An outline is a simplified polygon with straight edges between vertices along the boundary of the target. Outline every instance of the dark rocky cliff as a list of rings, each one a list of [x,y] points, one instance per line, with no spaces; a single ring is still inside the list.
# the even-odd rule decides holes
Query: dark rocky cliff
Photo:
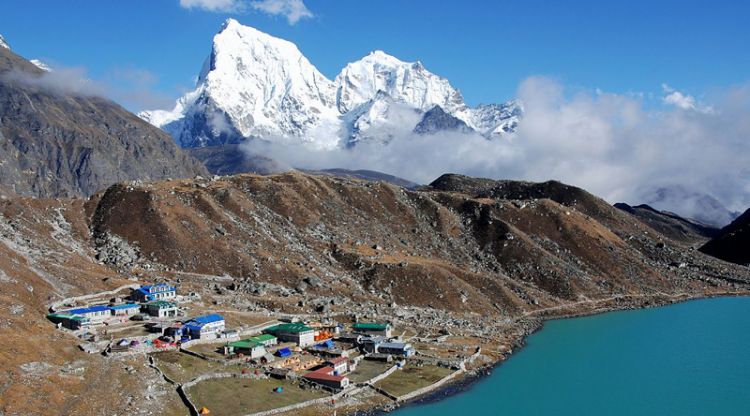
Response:
[[[0,185],[18,194],[41,197],[86,196],[117,182],[129,180],[155,180],[173,177],[190,177],[207,172],[201,163],[181,151],[169,135],[143,121],[112,101],[72,91],[59,77],[47,73],[8,49],[0,47]]]
[[[746,265],[750,265],[750,209],[743,214],[730,224],[722,229],[716,237],[700,248],[701,251],[726,261]]]

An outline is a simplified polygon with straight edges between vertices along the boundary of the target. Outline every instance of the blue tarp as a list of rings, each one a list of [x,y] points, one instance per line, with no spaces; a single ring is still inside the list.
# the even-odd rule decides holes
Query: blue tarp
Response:
[[[327,348],[329,349],[334,348],[334,344],[332,340],[329,339],[317,345],[317,347],[323,348]]]
[[[288,357],[292,355],[292,354],[291,350],[287,347],[283,348],[282,348],[276,351],[276,355],[283,358],[284,357]]]

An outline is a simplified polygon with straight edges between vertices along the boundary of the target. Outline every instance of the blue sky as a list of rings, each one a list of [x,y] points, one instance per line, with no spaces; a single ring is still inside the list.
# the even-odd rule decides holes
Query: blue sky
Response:
[[[556,2],[538,1],[402,1],[303,0],[311,15],[291,25],[283,16],[273,15],[247,7],[239,12],[181,8],[180,0],[87,1],[19,0],[5,2],[0,18],[0,32],[16,51],[29,58],[40,58],[54,65],[84,67],[90,77],[104,82],[131,85],[143,93],[123,99],[131,110],[170,102],[190,86],[209,50],[212,37],[226,17],[234,17],[244,24],[295,42],[316,67],[332,79],[346,63],[379,48],[403,60],[421,60],[429,70],[445,77],[461,90],[469,104],[504,101],[514,96],[520,82],[531,75],[546,75],[573,89],[600,89],[614,93],[646,92],[661,93],[662,82],[700,98],[714,89],[747,82],[750,77],[750,27],[747,23],[750,3],[734,1],[629,1],[625,2],[583,1]],[[222,3],[246,0],[192,0]]]

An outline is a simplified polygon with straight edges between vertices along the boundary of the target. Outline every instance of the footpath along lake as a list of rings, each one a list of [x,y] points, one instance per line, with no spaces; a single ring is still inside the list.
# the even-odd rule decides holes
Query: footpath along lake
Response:
[[[615,312],[595,316],[546,322],[543,329],[530,337],[526,346],[488,376],[472,384],[464,391],[446,398],[424,404],[409,405],[394,412],[397,416],[516,415],[750,415],[750,297],[699,300],[651,309]]]

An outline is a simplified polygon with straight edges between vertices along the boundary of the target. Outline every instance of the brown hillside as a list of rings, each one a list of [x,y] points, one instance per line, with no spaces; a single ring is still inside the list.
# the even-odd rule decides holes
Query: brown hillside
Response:
[[[470,329],[490,339],[499,339],[528,326],[523,319],[538,315],[552,316],[665,302],[672,297],[747,292],[750,273],[746,268],[716,260],[661,235],[631,215],[582,190],[557,183],[535,184],[442,177],[451,187],[435,186],[410,191],[393,185],[324,176],[311,176],[295,172],[264,177],[249,175],[207,179],[117,184],[87,200],[45,200],[11,197],[0,202],[0,335],[5,340],[0,347],[5,382],[0,383],[0,412],[7,414],[138,414],[171,406],[153,398],[170,390],[139,357],[126,362],[88,355],[76,350],[77,340],[55,329],[43,318],[49,304],[65,297],[114,288],[134,281],[170,280],[184,293],[197,292],[206,306],[218,310],[317,313],[341,317],[389,317],[412,326],[445,327],[456,333]],[[144,381],[155,387],[146,391]]]

